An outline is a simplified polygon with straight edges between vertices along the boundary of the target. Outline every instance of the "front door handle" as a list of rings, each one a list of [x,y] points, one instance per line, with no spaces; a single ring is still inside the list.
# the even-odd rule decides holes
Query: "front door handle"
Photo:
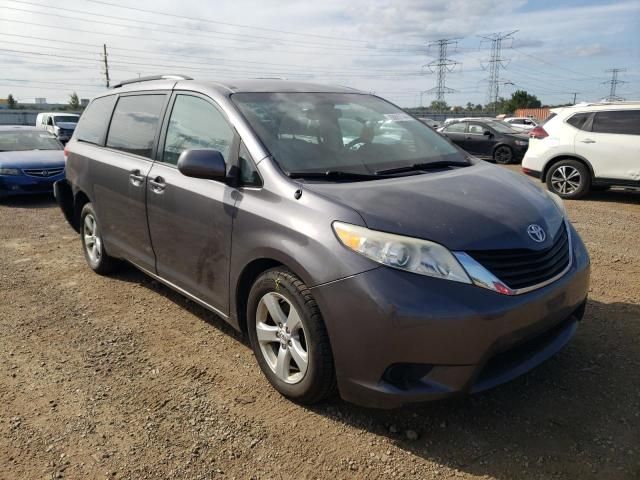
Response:
[[[583,143],[588,143],[586,144],[596,143],[596,141],[588,138],[580,141]]]
[[[130,171],[129,175],[130,183],[134,186],[138,187],[142,185],[144,181],[145,177],[141,174],[140,170],[137,169],[135,170]]]
[[[163,178],[159,176],[149,181],[150,187],[153,193],[161,194],[165,190],[166,184]]]

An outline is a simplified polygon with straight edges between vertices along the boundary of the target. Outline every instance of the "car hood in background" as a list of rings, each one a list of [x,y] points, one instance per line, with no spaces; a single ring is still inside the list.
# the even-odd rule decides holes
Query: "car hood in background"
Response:
[[[77,123],[71,122],[59,122],[55,125],[63,129],[68,130],[75,130]]]
[[[348,183],[304,183],[306,188],[356,210],[371,229],[435,241],[453,250],[544,249],[551,245],[563,221],[562,216],[555,204],[541,188],[517,174],[504,169],[481,162],[472,166],[443,172],[422,174],[391,179]],[[527,227],[532,224],[537,224],[545,230],[547,237],[543,243],[536,243],[528,236]]]
[[[28,151],[22,151],[0,152],[0,166],[10,168],[34,168],[59,167],[65,165],[63,150],[30,150]]]

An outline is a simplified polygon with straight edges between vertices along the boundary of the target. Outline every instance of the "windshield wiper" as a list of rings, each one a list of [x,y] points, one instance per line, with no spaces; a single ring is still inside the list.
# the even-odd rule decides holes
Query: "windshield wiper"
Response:
[[[417,163],[405,166],[381,170],[375,172],[376,175],[385,175],[415,171],[438,169],[448,167],[464,167],[472,165],[468,162],[452,161],[432,161],[434,162],[421,163]]]
[[[352,172],[344,171],[328,170],[324,172],[311,171],[313,172],[289,172],[287,175],[291,178],[327,179],[362,180],[383,178],[378,173],[372,174]]]

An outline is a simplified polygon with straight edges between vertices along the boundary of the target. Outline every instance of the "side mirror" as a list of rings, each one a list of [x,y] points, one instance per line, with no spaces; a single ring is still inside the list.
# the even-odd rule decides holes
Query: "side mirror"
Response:
[[[226,164],[223,156],[219,151],[212,149],[190,149],[182,152],[178,160],[177,166],[179,171],[184,175],[190,177],[217,180],[223,180],[226,176]]]
[[[483,135],[487,136],[491,136],[492,134],[489,130],[485,130],[483,133]]]

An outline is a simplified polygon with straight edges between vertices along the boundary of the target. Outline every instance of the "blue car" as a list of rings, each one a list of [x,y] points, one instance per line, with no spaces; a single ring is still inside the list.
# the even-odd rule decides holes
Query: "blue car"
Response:
[[[35,127],[19,126],[0,126],[0,198],[9,196],[53,192],[53,183],[65,177],[65,162],[62,144],[51,134]]]

